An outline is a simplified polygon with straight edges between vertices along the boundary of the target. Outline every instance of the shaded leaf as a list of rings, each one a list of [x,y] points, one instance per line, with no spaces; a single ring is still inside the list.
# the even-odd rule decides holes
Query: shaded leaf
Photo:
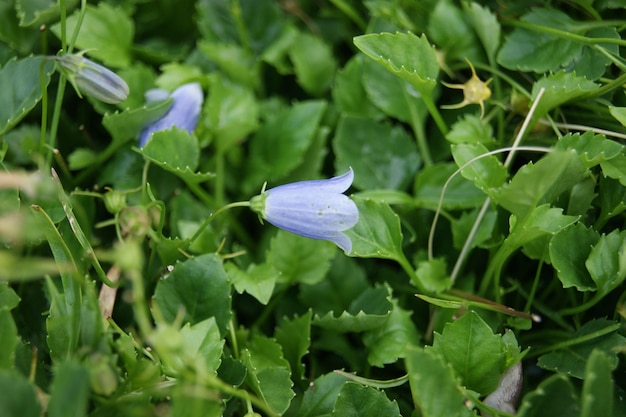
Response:
[[[593,291],[597,288],[586,267],[585,263],[593,247],[598,242],[599,236],[597,232],[591,228],[587,228],[582,224],[578,223],[561,231],[554,235],[550,241],[549,247],[550,259],[564,288],[576,287],[578,291]]]
[[[397,403],[388,399],[384,392],[371,387],[364,386],[353,382],[348,382],[342,386],[330,416],[333,417],[350,417],[373,416],[401,417]]]

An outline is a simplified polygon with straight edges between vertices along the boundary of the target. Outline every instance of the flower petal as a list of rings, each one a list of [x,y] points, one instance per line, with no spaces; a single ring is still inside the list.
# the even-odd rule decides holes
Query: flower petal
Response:
[[[302,181],[278,186],[266,191],[267,192],[280,190],[283,191],[289,191],[293,197],[299,194],[306,195],[310,194],[310,190],[316,190],[316,192],[335,193],[344,193],[351,185],[354,178],[354,173],[351,167],[349,169],[345,174],[328,179]]]
[[[175,90],[171,95],[173,101],[171,106],[167,113],[159,119],[155,121],[143,130],[139,138],[139,146],[142,147],[147,143],[153,133],[171,128],[175,126],[186,131],[191,132],[195,130],[199,117],[203,100],[203,93],[199,83],[190,83],[182,86]]]

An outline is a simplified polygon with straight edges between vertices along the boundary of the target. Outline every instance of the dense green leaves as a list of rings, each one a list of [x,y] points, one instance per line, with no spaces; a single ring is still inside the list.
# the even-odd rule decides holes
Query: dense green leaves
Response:
[[[625,26],[615,18],[622,1],[553,2],[532,7],[520,1],[352,1],[192,0],[153,3],[139,0],[11,0],[0,2],[0,409],[1,417],[70,416],[308,417],[379,416],[625,416],[623,368],[626,264],[626,155],[622,131],[626,123],[623,53]],[[353,247],[346,255],[330,241],[311,239],[261,222],[250,209],[250,198],[266,188],[334,177],[352,168],[353,184],[320,183],[332,193],[343,192],[358,206],[358,222],[345,232]],[[85,54],[122,77],[129,87],[128,99],[116,106],[77,97],[54,67],[56,53]],[[196,82],[204,94],[198,122],[184,109],[187,96],[167,93]],[[140,132],[167,112],[174,123],[139,148]]]

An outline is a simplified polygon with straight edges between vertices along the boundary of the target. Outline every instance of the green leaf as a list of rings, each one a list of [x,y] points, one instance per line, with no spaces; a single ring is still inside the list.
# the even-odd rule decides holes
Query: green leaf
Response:
[[[398,189],[402,190],[407,188],[421,164],[421,160],[414,141],[401,127],[394,127],[365,118],[350,116],[345,116],[339,121],[333,142],[333,147],[336,157],[335,164],[336,170],[342,172],[351,167],[355,170],[354,186],[363,189]]]
[[[582,402],[582,406],[581,417],[609,416],[613,415],[614,391],[615,386],[611,376],[612,366],[608,356],[600,350],[594,350],[589,357],[586,368],[584,381],[581,398]]]
[[[363,342],[368,350],[368,363],[373,366],[382,367],[386,364],[395,363],[398,359],[406,356],[406,350],[409,345],[417,345],[419,342],[419,336],[418,331],[411,317],[412,312],[401,308],[397,300],[392,299],[392,311],[387,321],[381,326],[363,333]]]
[[[220,331],[214,317],[211,317],[191,325],[187,323],[179,331],[184,352],[184,354],[177,357],[180,361],[181,356],[190,360],[186,365],[201,367],[203,372],[215,373],[219,367],[221,362],[221,356],[223,351],[224,341],[220,336]]]
[[[452,163],[443,164],[439,163],[423,168],[417,175],[414,187],[415,191],[416,204],[421,207],[430,208],[434,210],[438,206],[441,196],[442,190],[447,181],[457,168],[456,164]],[[442,208],[450,210],[455,209],[474,208],[483,204],[486,198],[484,193],[469,181],[460,175],[456,175],[447,185],[443,197]]]
[[[76,148],[68,157],[68,165],[71,170],[78,170],[86,168],[93,164],[96,164],[97,160],[97,154],[93,150],[86,148]]]
[[[454,417],[468,415],[468,410],[464,404],[465,399],[454,376],[452,369],[431,349],[425,349],[411,346],[407,351],[407,356],[405,360],[413,400],[415,407],[419,408],[423,417],[439,417],[443,416]]]
[[[19,60],[14,58],[8,61],[0,70],[0,101],[2,104],[0,107],[0,135],[2,135],[19,122],[42,98],[42,93],[40,81],[40,71],[43,71],[44,88],[48,86],[52,72],[54,67],[52,62],[46,57],[40,56],[30,56]]]
[[[4,417],[39,417],[42,415],[41,406],[36,393],[35,386],[30,384],[27,379],[18,373],[4,371],[0,370],[0,390],[3,399],[0,403],[0,415]]]
[[[14,368],[15,362],[15,354],[19,341],[17,329],[15,322],[9,309],[5,307],[0,307],[0,370],[5,369],[9,370]],[[6,286],[6,284],[0,284],[0,288]]]
[[[89,401],[89,371],[82,365],[72,361],[68,361],[61,364],[56,370],[51,387],[51,394],[48,406],[48,417],[81,417],[86,415]]]
[[[402,234],[398,215],[386,204],[369,200],[355,199],[359,212],[359,219],[357,224],[352,228],[345,232],[350,238],[353,244],[351,256],[367,258],[381,258],[386,259],[399,260],[404,258],[402,251]]]
[[[338,332],[360,332],[376,328],[384,324],[390,316],[394,305],[390,301],[390,291],[389,287],[379,286],[374,288],[369,288],[361,293],[358,297],[351,302],[347,309],[337,317],[332,310],[322,316],[316,314],[313,319],[312,323],[317,326]]]
[[[378,416],[401,417],[397,403],[388,399],[384,392],[371,387],[364,386],[353,382],[348,382],[343,385],[340,391],[331,413],[329,417],[349,417],[372,416]]]
[[[449,0],[437,1],[430,14],[427,32],[435,45],[445,54],[446,59],[451,60],[469,58],[479,55],[478,44],[475,33],[469,25],[462,10],[456,4]]]
[[[168,111],[171,106],[172,100],[169,99],[161,101],[153,101],[139,108],[129,109],[122,112],[106,113],[101,120],[103,125],[111,135],[114,143],[118,144],[123,143],[131,139],[137,139],[142,130],[151,122],[160,118]]]
[[[598,224],[602,224],[612,218],[622,213],[626,208],[626,187],[619,182],[610,178],[600,178],[600,190],[599,194],[600,198],[601,212],[598,220]]]
[[[421,94],[425,96],[431,96],[439,73],[439,68],[435,51],[425,35],[418,37],[411,33],[383,33],[379,34],[370,34],[354,37],[354,44],[364,53],[373,60],[382,65],[388,70],[408,82]]]
[[[335,373],[330,373],[318,377],[312,384],[312,389],[307,389],[302,397],[302,401],[299,407],[294,407],[295,401],[292,403],[292,407],[286,414],[287,417],[308,417],[329,416],[332,410],[336,400],[342,388],[346,383],[346,379]]]
[[[423,288],[427,291],[433,293],[439,293],[448,289],[453,285],[447,270],[447,264],[443,258],[435,258],[430,260],[421,261],[418,265],[416,272],[416,276],[419,281],[417,284],[419,288]]]
[[[564,151],[574,149],[581,159],[587,168],[594,167],[602,162],[610,160],[622,154],[624,150],[624,146],[619,143],[612,140],[608,140],[604,135],[596,135],[592,132],[586,132],[583,134],[568,134],[560,138],[555,146],[555,150],[559,150]]]
[[[277,282],[290,284],[301,283],[311,285],[323,280],[329,270],[332,259],[336,256],[337,252],[335,245],[327,241],[309,239],[285,231],[279,230],[270,242],[270,249],[267,255],[267,261],[276,272]]]
[[[318,130],[323,115],[327,106],[326,101],[302,101],[276,115],[261,127],[250,140],[249,176],[244,180],[243,189],[249,192],[257,191],[264,181],[274,182],[283,178],[301,164],[308,149],[312,145]]]
[[[607,177],[616,179],[620,182],[622,186],[626,187],[626,155],[623,154],[610,160],[601,162],[602,173]]]
[[[16,0],[15,7],[20,20],[20,26],[26,27],[31,26],[38,26],[47,24],[59,18],[60,10],[60,2],[56,0]],[[71,11],[78,3],[78,0],[68,0],[64,5],[67,11]]]
[[[521,404],[516,415],[518,417],[569,417],[578,416],[580,412],[577,395],[572,384],[567,378],[562,375],[557,374],[550,377],[540,383],[535,390],[530,392],[523,397]]]
[[[356,259],[343,256],[339,256],[334,258],[331,269],[325,279],[314,285],[300,285],[300,290],[298,299],[301,305],[306,308],[312,308],[315,313],[322,315],[330,311],[342,311],[347,309],[351,302],[369,288],[364,270],[359,265]],[[332,297],[327,296],[331,293]]]
[[[305,32],[301,32],[298,36],[289,51],[290,58],[293,63],[296,76],[298,82],[303,89],[313,96],[319,96],[325,92],[330,86],[334,78],[337,66],[332,50],[329,45],[325,42],[321,38]],[[312,61],[316,64],[311,65]]]
[[[7,45],[7,49],[10,48],[18,52],[23,55],[27,55],[34,50],[34,45],[40,40],[40,33],[38,29],[33,27],[29,28],[22,27],[16,14],[14,1],[5,1],[0,3],[0,40]]]
[[[525,216],[536,207],[545,203],[551,203],[562,193],[583,179],[587,171],[575,152],[571,151],[565,152],[555,151],[548,154],[535,163],[529,163],[520,168],[511,181],[498,190],[494,190],[491,195],[495,202],[507,210],[521,218]]]
[[[605,72],[607,67],[612,63],[610,59],[595,47],[603,48],[606,52],[615,56],[619,56],[619,46],[615,43],[604,43],[596,42],[592,45],[584,45],[582,49],[580,57],[575,60],[573,65],[570,70],[590,80],[595,80],[601,77]],[[599,38],[621,40],[620,36],[616,29],[612,27],[598,27],[588,31],[585,35],[590,38]]]
[[[626,107],[625,107],[608,106],[609,113],[618,121],[624,126],[626,126]]]
[[[290,389],[293,384],[290,377],[289,363],[285,360],[280,346],[275,340],[259,335],[254,335],[250,341],[241,352],[241,358],[247,369],[247,378],[248,383],[252,389],[275,413],[280,414],[284,413],[288,408],[292,399],[296,394]]]
[[[0,311],[9,311],[17,307],[20,301],[20,298],[10,286],[5,282],[0,282]]]
[[[358,54],[349,60],[343,68],[338,71],[335,78],[334,85],[331,91],[333,101],[341,112],[348,115],[365,117],[377,120],[381,119],[383,115],[381,111],[375,107],[369,99],[362,80],[364,68],[363,57]],[[381,67],[375,64],[371,64],[385,73],[392,77],[393,81],[400,82],[397,78],[387,72]]]
[[[115,8],[107,3],[102,2],[97,6],[87,6],[76,42],[77,47],[84,50],[89,50],[90,55],[113,67],[128,67],[132,59],[132,46],[134,34],[134,23],[121,8]],[[66,19],[66,32],[72,35],[79,21],[80,10]],[[60,39],[61,28],[60,23],[51,27],[52,32]]]
[[[245,292],[256,298],[262,305],[267,305],[274,291],[276,283],[278,277],[278,273],[272,264],[267,263],[259,264],[250,264],[245,271],[237,268],[234,264],[229,263],[225,265],[225,269],[231,283],[239,294]]]
[[[202,383],[191,382],[183,380],[175,385],[171,398],[171,407],[170,411],[171,415],[190,417],[222,417],[224,414],[224,408],[223,401],[211,392],[207,393],[207,389]]]
[[[532,98],[535,99],[542,88],[546,89],[540,100],[533,115],[532,124],[540,118],[547,114],[550,110],[554,109],[563,104],[581,97],[590,92],[598,88],[599,86],[583,77],[580,77],[573,73],[562,71],[543,77],[533,84],[532,93]]]
[[[225,43],[221,40],[216,42],[212,42],[201,40],[198,44],[198,48],[208,59],[216,64],[227,77],[233,81],[251,89],[256,91],[260,86],[260,75],[256,58],[252,56],[251,52],[235,44],[229,43]]]
[[[441,334],[435,333],[433,349],[443,356],[461,378],[462,384],[472,390],[484,394],[488,394],[496,388],[505,368],[505,352],[501,337],[494,334],[490,328],[475,311],[469,311],[456,321],[446,324]]]
[[[496,225],[498,218],[498,211],[493,207],[487,210],[482,220],[477,231],[472,240],[469,248],[480,247],[488,248],[500,243],[502,238],[498,233]],[[473,227],[480,210],[476,209],[469,212],[463,212],[459,218],[451,222],[454,247],[459,249],[463,247]]]
[[[187,182],[196,183],[207,181],[216,175],[212,173],[207,173],[195,172],[199,163],[200,149],[197,137],[192,133],[174,127],[171,129],[155,132],[152,137],[144,147],[140,151],[145,158],[160,167],[176,175]]]
[[[605,319],[595,319],[584,324],[581,328],[569,335],[564,340],[571,342],[567,346],[561,349],[550,352],[539,357],[537,365],[542,368],[573,376],[581,379],[585,377],[585,371],[589,358],[594,350],[597,349],[605,353],[608,357],[611,369],[615,369],[618,363],[617,353],[619,348],[623,346],[626,342],[626,338],[617,333],[618,328],[613,321]]]
[[[501,33],[501,27],[496,15],[489,9],[485,6],[482,6],[475,2],[467,3],[463,2],[462,5],[465,14],[481,42],[487,55],[489,62],[494,62],[496,53],[500,45]]]
[[[174,127],[174,128],[153,133],[153,136],[142,149],[142,153],[146,158],[160,166],[175,170],[183,170],[187,168],[194,170],[197,168],[199,161],[199,155],[200,151],[197,139],[194,135],[186,131]]]
[[[565,67],[581,54],[582,44],[561,37],[554,34],[524,27],[518,27],[506,38],[498,54],[498,63],[511,70],[530,71],[541,73],[558,70],[560,68]],[[569,32],[574,32],[574,21],[566,14],[558,10],[543,8],[537,8],[521,17],[521,21]]]
[[[164,318],[169,322],[173,322],[179,313],[180,308],[184,309],[184,322],[194,324],[214,316],[222,335],[226,333],[231,314],[231,303],[230,286],[220,258],[214,254],[205,254],[176,264],[169,275],[157,283],[154,295],[154,300]]]
[[[595,291],[597,287],[586,268],[585,263],[589,256],[593,247],[595,246],[599,239],[598,233],[592,228],[586,228],[583,224],[578,223],[555,234],[550,241],[549,246],[550,259],[564,288],[575,287],[579,291]]]
[[[281,322],[275,332],[275,338],[281,344],[285,359],[289,362],[294,381],[305,379],[305,366],[302,362],[302,358],[309,353],[309,349],[311,342],[311,310],[308,310],[305,314],[300,317],[295,317],[292,319],[286,319]]]
[[[462,119],[453,124],[451,130],[446,135],[446,140],[455,144],[476,144],[480,143],[486,145],[492,144],[496,141],[493,137],[493,129],[490,124],[485,123],[477,116],[470,114],[466,114]]]
[[[362,68],[361,81],[366,92],[367,96],[372,103],[390,117],[393,117],[405,122],[418,122],[423,123],[428,113],[424,103],[420,96],[408,82],[396,76],[391,72],[387,71],[384,66],[380,65],[370,59],[363,61]]]
[[[591,250],[587,259],[585,265],[597,287],[599,293],[606,294],[616,288],[623,282],[626,277],[626,231],[621,232],[616,229],[607,235],[602,235]]]
[[[210,93],[203,111],[204,119],[211,133],[215,137],[218,148],[222,152],[244,141],[246,137],[258,128],[259,107],[251,90],[231,82],[220,76],[216,76],[211,79]]]
[[[455,161],[460,168],[471,161],[473,161],[461,171],[461,175],[473,182],[475,186],[486,192],[491,189],[502,186],[508,177],[508,173],[506,167],[493,155],[481,157],[481,159],[473,160],[487,153],[488,149],[483,144],[460,144],[451,146],[452,154]]]

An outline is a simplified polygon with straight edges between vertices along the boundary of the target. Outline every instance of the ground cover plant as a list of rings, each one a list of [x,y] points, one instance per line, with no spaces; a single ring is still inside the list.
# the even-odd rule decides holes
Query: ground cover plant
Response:
[[[567,1],[255,0],[4,0],[0,10],[0,416],[291,416],[446,416],[626,416],[625,338],[626,300],[626,155],[624,148],[626,62],[623,57],[626,0]]]

